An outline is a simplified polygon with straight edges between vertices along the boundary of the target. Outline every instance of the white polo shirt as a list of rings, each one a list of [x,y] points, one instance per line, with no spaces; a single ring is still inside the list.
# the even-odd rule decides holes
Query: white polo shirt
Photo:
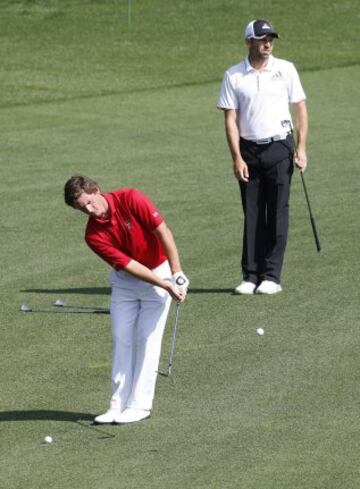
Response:
[[[237,121],[241,137],[250,140],[254,140],[281,135],[292,129],[293,125],[289,108],[289,104],[296,103],[306,99],[297,71],[294,65],[290,62],[270,56],[267,66],[260,71],[253,68],[247,58],[240,63],[226,71],[222,83],[217,107],[224,110],[237,109]]]

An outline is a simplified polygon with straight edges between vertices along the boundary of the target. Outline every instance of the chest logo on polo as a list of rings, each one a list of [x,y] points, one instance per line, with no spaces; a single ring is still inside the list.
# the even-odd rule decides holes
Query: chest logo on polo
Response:
[[[283,75],[282,75],[281,71],[278,71],[272,75],[271,80],[275,81],[283,79]]]
[[[132,225],[130,220],[126,220],[125,223],[126,227],[129,229],[131,229]]]

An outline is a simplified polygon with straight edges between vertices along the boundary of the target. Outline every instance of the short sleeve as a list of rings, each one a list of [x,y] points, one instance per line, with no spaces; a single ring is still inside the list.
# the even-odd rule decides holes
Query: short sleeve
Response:
[[[307,99],[301,83],[299,75],[294,65],[291,62],[289,65],[289,77],[288,88],[289,102],[293,104],[293,103],[297,103],[301,101]]]
[[[230,76],[228,72],[226,72],[223,78],[221,86],[220,93],[217,105],[217,108],[222,109],[238,109],[238,100],[235,91],[231,82]]]
[[[128,204],[133,214],[139,221],[148,231],[152,231],[156,229],[164,220],[159,211],[155,205],[145,194],[138,190],[134,189],[133,188],[129,196]]]

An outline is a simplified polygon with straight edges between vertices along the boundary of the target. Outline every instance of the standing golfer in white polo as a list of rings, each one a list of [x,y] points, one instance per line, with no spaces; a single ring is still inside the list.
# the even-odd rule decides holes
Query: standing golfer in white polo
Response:
[[[90,248],[111,266],[110,281],[112,289],[110,313],[111,311],[113,338],[112,393],[109,410],[95,418],[95,422],[101,424],[112,423],[123,424],[139,421],[149,417],[152,408],[163,334],[172,298],[180,303],[185,300],[189,282],[182,272],[177,248],[171,232],[155,206],[146,195],[135,189],[122,189],[107,193],[101,193],[98,184],[89,178],[81,175],[70,178],[65,185],[65,203],[89,215],[85,236],[86,241]]]
[[[248,24],[245,30],[245,39],[249,55],[240,63],[227,70],[224,76],[217,107],[224,111],[226,136],[232,157],[235,177],[239,180],[244,217],[242,264],[243,280],[234,293],[245,294],[261,293],[266,294],[275,294],[282,290],[280,280],[288,232],[288,207],[291,178],[293,171],[293,162],[303,172],[306,167],[307,112],[304,92],[296,69],[292,63],[272,56],[273,44],[274,39],[279,37],[269,22],[262,20],[254,20]],[[291,103],[295,109],[296,146],[293,137],[293,125],[289,107]]]

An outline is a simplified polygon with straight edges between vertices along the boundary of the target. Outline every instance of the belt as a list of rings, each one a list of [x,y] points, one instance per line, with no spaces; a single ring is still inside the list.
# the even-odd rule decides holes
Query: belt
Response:
[[[272,137],[259,139],[255,140],[251,140],[251,142],[261,145],[265,144],[269,144],[273,142],[284,140],[288,137],[287,136],[291,134],[291,132],[287,132],[287,133],[276,135],[275,135]]]

